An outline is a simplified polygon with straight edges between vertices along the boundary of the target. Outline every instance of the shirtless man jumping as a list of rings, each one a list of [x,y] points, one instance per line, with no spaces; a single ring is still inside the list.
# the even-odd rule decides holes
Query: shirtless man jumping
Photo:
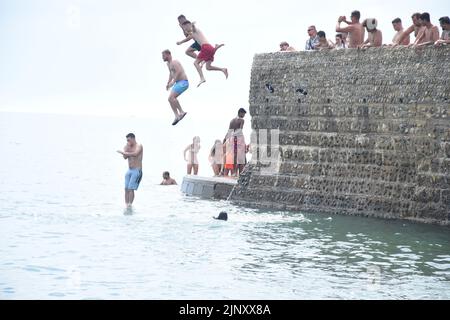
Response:
[[[129,168],[125,176],[125,201],[127,208],[131,208],[135,196],[134,191],[138,189],[140,182],[142,178],[142,168],[143,150],[143,146],[135,141],[135,136],[132,132],[126,135],[127,142],[123,151],[119,150],[117,152],[123,155],[123,158],[128,160],[128,164]]]
[[[193,42],[186,51],[185,54],[195,59],[197,58],[197,53],[194,51],[200,51],[201,49],[201,47],[197,41],[194,41],[194,44]],[[183,26],[184,21],[188,21],[184,15],[180,15],[178,18],[179,25],[183,31],[185,37],[187,38],[190,36],[189,35],[186,31]],[[181,44],[179,43],[177,42],[177,44]]]
[[[180,15],[177,19],[178,19],[179,26],[180,26],[182,30],[186,39],[185,40],[177,42],[177,46],[183,43],[188,41],[187,39],[192,39],[189,34],[185,29],[183,25],[184,22],[188,21],[186,17],[184,15]],[[194,40],[194,42],[188,48],[185,53],[189,56],[195,59],[197,58],[197,54],[196,51],[201,51],[201,46],[198,42]],[[223,44],[220,44],[215,47],[216,50],[223,46]]]
[[[173,121],[172,125],[176,125],[179,121],[183,119],[187,112],[183,111],[177,97],[187,90],[189,86],[189,82],[182,66],[177,60],[173,60],[170,50],[163,50],[162,55],[163,61],[167,62],[167,65],[169,69],[169,79],[166,86],[166,90],[172,88],[169,96],[168,100],[173,111],[175,116],[175,120]]]
[[[183,28],[189,35],[187,38],[177,43],[177,45],[188,41],[193,39],[201,45],[201,49],[194,63],[195,66],[200,76],[200,81],[198,85],[199,86],[206,81],[203,74],[202,69],[202,61],[204,61],[206,65],[206,70],[217,71],[221,71],[228,79],[228,72],[227,68],[222,68],[210,65],[214,60],[214,55],[216,51],[221,45],[214,47],[211,45],[203,34],[194,24],[189,21],[186,21],[182,24]]]
[[[348,48],[356,48],[364,43],[364,29],[363,25],[359,22],[360,18],[360,11],[353,11],[351,14],[351,21],[347,21],[345,16],[340,16],[337,23],[336,28],[336,32],[343,32],[348,33],[349,40],[348,41]],[[345,22],[349,25],[346,27],[340,27],[341,22]]]

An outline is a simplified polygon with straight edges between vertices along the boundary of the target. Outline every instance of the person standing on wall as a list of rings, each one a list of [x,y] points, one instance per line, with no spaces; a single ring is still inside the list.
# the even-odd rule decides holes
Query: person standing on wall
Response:
[[[414,47],[419,47],[429,45],[433,45],[439,38],[439,31],[438,27],[433,25],[431,22],[429,13],[425,12],[420,15],[420,19],[419,20],[422,26],[422,28],[415,41],[411,46]]]
[[[381,47],[382,45],[382,33],[381,31],[377,29],[377,20],[374,18],[365,19],[362,25],[366,28],[368,34],[367,38],[364,42],[360,47],[361,48],[376,47]]]
[[[226,144],[226,153],[225,157],[226,159],[224,167],[224,175],[227,176],[229,171],[231,170],[232,175],[237,176],[242,172],[245,166],[246,162],[246,147],[245,140],[243,132],[243,127],[245,122],[244,119],[246,113],[246,109],[240,108],[238,111],[238,116],[231,120],[228,132],[223,142]]]
[[[309,37],[310,38],[306,41],[305,48],[306,51],[315,50],[316,50],[316,47],[319,43],[319,37],[318,37],[316,28],[313,24],[312,26],[309,26],[307,30]]]
[[[351,21],[347,21],[345,16],[340,16],[337,23],[336,28],[336,32],[343,32],[348,33],[349,40],[348,43],[348,48],[356,48],[361,45],[364,41],[364,28],[360,22],[360,16],[361,16],[360,12],[355,10],[351,14]],[[346,27],[341,27],[340,25],[342,21],[349,25]]]
[[[440,39],[436,41],[434,45],[437,47],[437,46],[446,45],[450,44],[450,19],[447,15],[446,17],[442,17],[439,19],[442,30],[441,38]]]

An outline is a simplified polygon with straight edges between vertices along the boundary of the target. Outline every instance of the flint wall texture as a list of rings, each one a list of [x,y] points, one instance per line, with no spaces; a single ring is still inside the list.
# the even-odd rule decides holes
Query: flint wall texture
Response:
[[[252,141],[253,158],[230,197],[232,201],[245,205],[281,209],[405,219],[450,225],[450,46],[445,48],[428,48],[418,51],[407,48],[392,49],[374,48],[362,51],[356,49],[313,52],[281,52],[256,55],[253,63],[249,98],[252,130],[258,134]],[[278,149],[280,156],[269,165],[263,154],[275,155]],[[275,129],[279,129],[279,146],[269,137]],[[260,137],[264,131],[268,131],[268,144]],[[267,82],[273,87],[273,93],[265,87]]]

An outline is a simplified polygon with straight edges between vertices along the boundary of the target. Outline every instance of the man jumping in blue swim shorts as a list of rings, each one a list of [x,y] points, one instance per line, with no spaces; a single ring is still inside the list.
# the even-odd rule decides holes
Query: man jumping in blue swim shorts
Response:
[[[171,52],[168,50],[163,50],[162,55],[163,61],[167,62],[168,67],[170,73],[168,82],[166,86],[166,90],[172,89],[171,90],[168,100],[173,111],[175,116],[175,120],[173,121],[172,125],[176,125],[179,121],[183,119],[186,114],[182,109],[180,104],[177,98],[181,94],[188,89],[189,85],[188,79],[180,62],[176,60],[172,60]]]

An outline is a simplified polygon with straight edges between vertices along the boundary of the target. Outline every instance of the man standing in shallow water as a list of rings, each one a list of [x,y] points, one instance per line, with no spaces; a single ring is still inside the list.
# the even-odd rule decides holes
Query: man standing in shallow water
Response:
[[[135,135],[133,133],[129,133],[126,137],[127,141],[123,151],[119,150],[117,152],[123,155],[123,158],[128,160],[128,164],[129,168],[125,176],[125,201],[127,208],[131,208],[135,196],[134,191],[138,189],[140,182],[142,178],[142,168],[143,150],[143,146],[137,143],[135,139]]]

